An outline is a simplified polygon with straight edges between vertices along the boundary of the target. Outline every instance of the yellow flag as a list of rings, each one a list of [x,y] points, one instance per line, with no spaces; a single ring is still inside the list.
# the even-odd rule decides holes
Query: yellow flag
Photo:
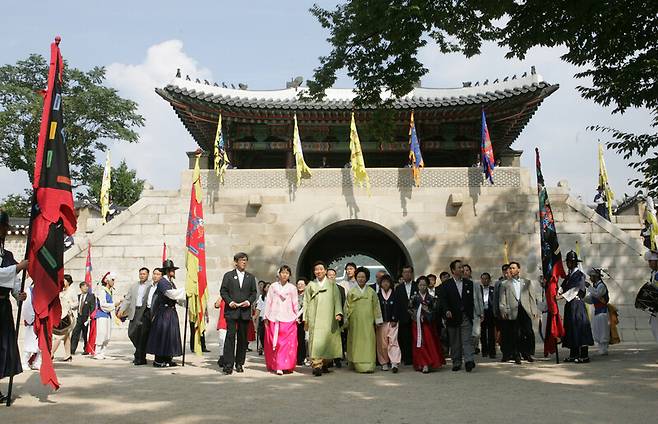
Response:
[[[362,151],[358,134],[355,122],[354,114],[353,111],[351,116],[350,137],[351,165],[354,175],[354,180],[361,188],[365,184],[367,192],[370,196],[370,184],[368,175],[366,169]]]
[[[611,189],[609,184],[608,177],[603,155],[603,148],[600,142],[598,147],[599,165],[599,186],[603,187],[605,193],[608,211],[610,219],[612,219],[612,204],[614,197],[614,193]]]
[[[222,132],[222,117],[220,111],[218,121],[214,143],[214,168],[216,175],[220,177],[220,181],[223,185],[224,181],[224,175],[225,171],[230,163],[225,149],[225,145]]]
[[[296,162],[297,184],[298,186],[300,183],[302,178],[311,178],[311,173],[310,169],[305,162],[302,149],[301,140],[299,135],[297,118],[295,112],[294,119],[293,148],[293,153],[295,157]]]
[[[650,226],[650,231],[649,235],[650,237],[650,248],[653,252],[657,250],[658,230],[658,222],[655,211],[653,200],[650,196],[647,196],[646,206],[645,211],[645,219]]]
[[[106,162],[103,175],[101,189],[100,194],[100,198],[101,214],[103,221],[104,225],[107,221],[107,216],[109,212],[109,196],[111,185],[111,165],[110,152],[108,149],[106,158]]]
[[[510,260],[509,259],[508,244],[507,240],[506,242],[505,240],[503,249],[504,261],[505,264],[509,264]]]

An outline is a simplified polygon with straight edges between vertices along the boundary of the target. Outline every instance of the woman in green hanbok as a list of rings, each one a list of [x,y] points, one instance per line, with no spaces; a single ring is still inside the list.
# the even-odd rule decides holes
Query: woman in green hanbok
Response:
[[[376,364],[376,338],[375,325],[381,325],[383,322],[378,298],[374,290],[366,284],[371,276],[369,270],[364,267],[358,267],[356,274],[357,286],[349,290],[346,301],[346,317],[348,333],[347,344],[347,359],[351,367],[356,371],[362,373],[369,373],[374,372]]]

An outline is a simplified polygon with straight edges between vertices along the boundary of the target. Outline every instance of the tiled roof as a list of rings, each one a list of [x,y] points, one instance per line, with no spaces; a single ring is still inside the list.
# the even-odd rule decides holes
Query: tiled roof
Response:
[[[247,108],[270,109],[321,110],[352,109],[355,92],[351,89],[342,89],[334,88],[326,90],[326,98],[321,101],[299,99],[301,94],[306,93],[308,89],[304,87],[275,90],[246,90],[226,88],[175,78],[172,82],[162,89],[155,90],[166,99],[173,94],[213,104]],[[409,94],[392,100],[393,107],[399,109],[451,107],[465,105],[486,104],[492,102],[551,87],[557,90],[558,85],[547,84],[539,74],[531,74],[524,77],[484,85],[455,88],[414,88]],[[382,92],[382,99],[386,100],[391,98],[390,92]],[[366,106],[361,109],[375,109],[377,106]]]

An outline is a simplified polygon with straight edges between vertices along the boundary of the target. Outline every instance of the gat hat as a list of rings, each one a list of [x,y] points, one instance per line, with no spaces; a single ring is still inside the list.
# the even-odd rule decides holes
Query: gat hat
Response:
[[[169,259],[166,259],[163,263],[161,268],[163,272],[165,272],[171,269],[175,270],[179,269],[179,268],[175,266],[173,260]]]
[[[645,255],[645,259],[648,261],[658,261],[658,251],[649,250]]]
[[[593,267],[589,269],[588,268],[587,274],[591,276],[602,276],[602,270],[601,268]]]
[[[575,251],[571,250],[572,251],[567,252],[566,257],[566,261],[582,262],[578,257],[577,253]]]
[[[8,226],[9,224],[9,217],[8,213],[4,211],[0,211],[0,225],[4,225]]]

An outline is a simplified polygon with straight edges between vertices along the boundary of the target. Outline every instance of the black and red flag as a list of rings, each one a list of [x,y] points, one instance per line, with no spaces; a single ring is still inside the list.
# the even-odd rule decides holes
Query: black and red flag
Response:
[[[564,336],[564,330],[556,299],[559,279],[566,276],[564,269],[553,215],[544,181],[538,148],[536,148],[536,159],[537,189],[539,201],[539,217],[541,248],[542,268],[545,281],[545,296],[547,307],[547,318],[546,333],[544,337],[544,352],[546,356],[557,351],[558,340]]]
[[[65,135],[63,127],[63,62],[59,47],[60,38],[58,36],[51,45],[51,55],[47,89],[44,96],[44,105],[36,155],[33,184],[34,194],[28,255],[29,263],[28,272],[34,282],[32,301],[35,313],[35,329],[42,354],[42,364],[40,369],[41,381],[57,389],[59,385],[51,360],[52,336],[52,328],[60,323],[61,311],[59,294],[63,286],[63,274],[64,236],[74,234],[77,225],[72,195]]]

